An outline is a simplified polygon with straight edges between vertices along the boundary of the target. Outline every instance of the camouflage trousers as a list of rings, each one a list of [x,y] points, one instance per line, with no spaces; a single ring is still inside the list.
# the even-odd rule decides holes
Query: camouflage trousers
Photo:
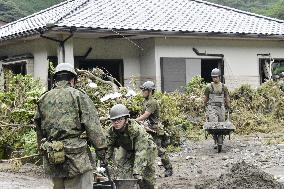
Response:
[[[167,170],[172,169],[172,165],[168,156],[166,152],[166,149],[162,147],[162,136],[156,135],[152,135],[153,138],[157,146],[158,150],[158,155],[161,159],[161,161],[163,165],[163,167]]]
[[[127,151],[122,148],[120,148],[116,151],[115,160],[117,168],[114,173],[118,179],[133,179],[133,169],[135,157],[135,152],[131,152]],[[147,164],[143,172],[142,178],[143,178],[141,183],[139,183],[139,185],[140,189],[154,189],[155,187],[156,180],[155,175],[155,160],[157,156],[157,150],[155,149],[147,156],[148,158]]]
[[[52,180],[54,187],[53,185],[53,189],[89,189],[93,188],[93,173],[92,171],[88,171],[88,172],[81,174],[71,178],[53,177]]]
[[[223,106],[216,106],[208,105],[207,108],[207,113],[208,121],[211,122],[224,122],[225,120],[225,107]]]

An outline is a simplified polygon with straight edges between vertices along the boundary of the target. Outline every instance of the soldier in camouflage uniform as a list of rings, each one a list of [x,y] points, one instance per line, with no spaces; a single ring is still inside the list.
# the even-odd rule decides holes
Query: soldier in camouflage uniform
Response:
[[[221,71],[216,68],[212,70],[211,75],[213,82],[207,85],[204,94],[204,103],[207,108],[206,112],[207,116],[209,122],[224,122],[225,120],[225,112],[226,108],[230,111],[231,111],[230,107],[230,103],[228,89],[222,82],[221,84]],[[213,136],[214,137],[215,145],[217,139]]]
[[[92,166],[87,151],[87,140],[80,138],[81,134],[86,131],[88,140],[96,150],[97,155],[100,159],[105,160],[106,146],[106,139],[103,133],[99,120],[95,106],[89,97],[84,93],[74,88],[76,77],[76,73],[73,67],[67,63],[60,63],[55,70],[55,85],[53,89],[43,94],[38,101],[38,108],[35,117],[35,123],[37,127],[37,134],[40,151],[44,156],[44,162],[46,171],[51,177],[54,185],[54,189],[89,189],[93,188],[93,179]]]
[[[281,72],[279,75],[279,79],[277,80],[277,84],[282,91],[284,91],[284,72]]]
[[[119,162],[117,162],[119,175],[119,179],[126,179],[133,178],[138,179],[138,183],[141,189],[154,189],[155,181],[155,160],[157,156],[157,149],[155,144],[152,138],[138,122],[132,119],[129,119],[129,111],[125,106],[121,104],[117,104],[110,109],[110,118],[112,122],[112,126],[109,130],[108,141],[108,160],[113,159],[114,155],[114,149],[120,147],[122,151],[121,157],[119,158]]]
[[[154,93],[155,88],[155,84],[151,81],[147,81],[140,87],[143,93],[143,97],[146,99],[143,102],[143,111],[141,116],[136,119],[138,121],[143,123],[147,132],[152,135],[158,147],[158,155],[161,159],[163,165],[165,169],[165,177],[167,177],[172,176],[173,172],[172,166],[169,158],[167,154],[165,149],[162,146],[162,142],[163,136],[165,133],[163,129],[163,125],[161,123],[159,119],[160,115],[160,111],[158,103],[152,96]]]

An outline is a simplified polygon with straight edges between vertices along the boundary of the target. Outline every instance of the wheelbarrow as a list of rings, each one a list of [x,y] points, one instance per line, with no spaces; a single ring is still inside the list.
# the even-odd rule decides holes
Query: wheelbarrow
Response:
[[[116,187],[116,189],[139,189],[138,182],[137,184],[137,179],[115,179],[111,181],[98,182],[94,183],[93,188],[94,189],[113,189],[112,182],[114,182]]]
[[[109,167],[107,166],[105,166],[105,172],[108,180],[107,181],[95,182],[93,185],[93,189],[139,189],[138,180],[136,179],[112,179],[109,171]],[[95,180],[97,180],[96,178]]]
[[[235,127],[231,122],[229,118],[230,116],[228,112],[228,114],[227,121],[223,122],[210,122],[206,121],[203,127],[203,128],[205,131],[205,136],[206,140],[208,137],[208,135],[212,135],[215,142],[216,145],[217,143],[217,150],[219,154],[222,150],[223,141],[224,141],[226,135],[228,135],[230,141],[230,134],[235,131]]]

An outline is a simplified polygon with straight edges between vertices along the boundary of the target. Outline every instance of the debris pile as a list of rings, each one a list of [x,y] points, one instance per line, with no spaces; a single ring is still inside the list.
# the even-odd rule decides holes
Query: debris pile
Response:
[[[197,189],[252,189],[284,189],[284,184],[279,183],[273,176],[263,171],[254,165],[249,164],[243,161],[233,165],[229,172],[221,175],[219,178],[215,179],[206,180],[203,184],[197,185],[194,187]]]

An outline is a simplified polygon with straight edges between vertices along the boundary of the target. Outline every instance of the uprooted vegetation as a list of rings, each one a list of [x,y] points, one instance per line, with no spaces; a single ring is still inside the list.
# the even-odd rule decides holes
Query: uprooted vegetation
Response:
[[[32,126],[32,119],[34,115],[36,106],[36,102],[43,90],[43,88],[39,81],[34,80],[31,76],[26,76],[7,74],[6,81],[6,90],[0,93],[0,129],[1,133],[0,140],[0,159],[5,158],[9,158],[9,151],[23,151],[22,155],[28,155],[36,153],[36,137],[34,129]],[[266,133],[272,133],[281,130],[283,126],[284,113],[284,96],[282,92],[273,81],[268,81],[256,90],[248,85],[244,85],[230,92],[232,108],[233,112],[231,116],[231,120],[236,127],[237,134],[249,134],[257,132]],[[155,97],[158,101],[161,107],[161,120],[165,126],[166,130],[170,137],[171,146],[178,146],[180,142],[181,133],[187,137],[193,138],[202,134],[202,127],[205,120],[205,116],[203,102],[203,95],[205,84],[200,76],[196,76],[185,87],[184,93],[179,92],[167,93],[156,92]],[[86,92],[96,105],[103,128],[109,127],[108,115],[108,111],[115,103],[123,103],[130,109],[132,117],[137,117],[141,109],[141,104],[143,100],[135,80],[132,80],[130,87],[122,87],[116,80],[99,69],[95,69],[91,71],[79,71],[80,75],[78,79],[77,87]]]

